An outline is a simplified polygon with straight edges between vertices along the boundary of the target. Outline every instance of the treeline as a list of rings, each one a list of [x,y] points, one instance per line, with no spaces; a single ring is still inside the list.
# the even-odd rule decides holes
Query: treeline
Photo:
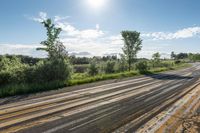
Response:
[[[5,55],[0,55],[0,60],[2,60],[4,58],[8,58],[10,60],[17,58],[23,63],[26,64],[33,66],[31,65],[35,65],[40,61],[44,59],[40,58],[36,58],[28,56],[22,55],[11,55],[7,54]]]
[[[119,60],[116,55],[110,56],[102,56],[104,57],[99,56],[95,56],[91,58],[89,57],[77,57],[73,55],[69,57],[70,61],[72,65],[76,65],[79,64],[77,65],[84,64],[89,64],[91,60],[102,61],[117,60]]]
[[[175,54],[173,51],[171,54],[171,59],[178,60],[188,60],[193,62],[198,61],[200,61],[200,54],[199,53],[193,54],[195,53],[181,53]]]

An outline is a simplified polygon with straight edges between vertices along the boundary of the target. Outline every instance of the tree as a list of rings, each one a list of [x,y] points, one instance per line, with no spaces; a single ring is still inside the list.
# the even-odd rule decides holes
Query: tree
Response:
[[[153,60],[159,62],[160,60],[161,55],[160,54],[158,51],[156,54],[155,52],[152,56]]]
[[[186,53],[180,53],[176,55],[176,58],[179,59],[187,59],[188,58],[188,54]]]
[[[117,71],[122,72],[126,71],[127,70],[127,66],[125,58],[123,54],[120,54],[120,60],[118,62],[117,68],[118,66]]]
[[[48,20],[44,20],[42,23],[46,29],[47,31],[47,40],[41,42],[42,45],[46,47],[38,48],[36,49],[38,50],[42,50],[48,52],[48,55],[50,59],[55,58],[62,58],[66,56],[67,56],[67,51],[66,53],[65,47],[62,43],[62,42],[59,41],[59,37],[58,37],[60,33],[63,30],[60,28],[54,27],[56,26],[52,23],[51,19],[46,19]]]
[[[37,77],[37,80],[41,82],[60,81],[68,81],[71,76],[71,68],[67,58],[67,52],[65,46],[59,41],[59,37],[58,37],[61,31],[62,31],[61,28],[57,28],[52,22],[51,19],[47,19],[42,22],[47,31],[47,40],[46,40],[40,43],[45,46],[41,48],[37,48],[37,50],[43,50],[47,52],[48,52],[48,60],[44,60],[39,66],[38,64],[35,73],[35,77]]]
[[[156,63],[157,66],[160,62],[160,58],[161,56],[159,52],[156,53],[155,52],[152,56],[153,60],[153,65],[154,67]]]
[[[142,46],[142,40],[140,38],[140,33],[136,31],[122,31],[121,34],[123,38],[124,43],[124,47],[122,49],[126,60],[128,64],[128,67],[129,71],[131,70],[131,66],[133,62],[136,57],[139,50],[141,50]]]
[[[88,72],[89,75],[94,76],[98,74],[98,68],[95,61],[92,61],[90,64]]]
[[[105,72],[108,73],[114,73],[115,71],[115,62],[113,61],[109,61],[106,63]]]
[[[176,55],[172,50],[171,55],[171,59],[176,59]]]

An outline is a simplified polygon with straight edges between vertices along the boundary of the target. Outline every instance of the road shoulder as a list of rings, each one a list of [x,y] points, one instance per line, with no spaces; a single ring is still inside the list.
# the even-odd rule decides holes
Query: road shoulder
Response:
[[[139,129],[138,130],[137,132],[143,133],[144,132],[155,132],[159,133],[166,132],[174,132],[178,133],[187,132],[198,133],[200,130],[200,82],[199,80],[196,84],[188,88],[190,89],[191,87],[191,91],[186,95],[179,100],[171,106],[159,114],[144,125]]]

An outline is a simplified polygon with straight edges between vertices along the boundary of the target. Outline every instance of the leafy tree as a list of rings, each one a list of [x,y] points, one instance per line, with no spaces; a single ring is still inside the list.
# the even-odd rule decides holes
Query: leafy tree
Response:
[[[188,54],[186,53],[180,53],[176,55],[176,59],[187,59],[188,58]]]
[[[115,55],[111,55],[113,56],[104,56],[102,57],[102,61],[117,60],[117,56]]]
[[[95,61],[92,61],[90,64],[89,68],[88,69],[88,74],[92,76],[94,76],[98,74],[98,68]]]
[[[106,63],[105,72],[108,73],[114,73],[115,71],[115,62],[113,61],[109,61]]]
[[[86,57],[77,57],[73,55],[69,57],[70,59],[70,61],[73,65],[78,64],[78,65],[83,64],[89,64],[90,63],[90,59]]]
[[[200,61],[200,54],[196,53],[198,54],[189,53],[188,55],[188,59],[193,62],[198,61]]]
[[[123,72],[127,70],[127,64],[125,58],[123,54],[120,54],[120,60],[118,62],[117,68],[118,66],[117,71],[119,72]]]
[[[123,38],[124,43],[124,47],[122,48],[124,55],[125,58],[128,64],[128,67],[129,71],[131,70],[131,66],[133,62],[136,57],[139,50],[141,50],[142,46],[142,40],[140,38],[140,33],[135,31],[122,31],[121,34]]]
[[[154,53],[152,56],[153,60],[153,67],[158,66],[158,65],[160,62],[160,58],[161,56],[159,52],[156,52],[158,53]]]
[[[153,54],[152,57],[154,61],[159,62],[160,60],[161,55],[160,54],[158,51],[157,53]]]
[[[71,68],[67,59],[67,52],[65,46],[59,41],[59,37],[58,37],[61,31],[61,28],[57,28],[52,22],[51,19],[47,19],[42,22],[47,31],[47,40],[40,43],[46,47],[41,48],[37,48],[37,50],[43,50],[47,52],[48,52],[49,60],[46,60],[42,63],[38,67],[36,70],[36,77],[39,76],[38,79],[38,80],[43,82],[56,81],[64,81],[69,79],[70,77],[71,72]]]
[[[0,55],[0,61],[2,57],[3,59],[5,57],[11,60],[17,57],[18,58],[20,59],[23,64],[27,64],[33,66],[34,65],[41,60],[44,60],[40,58],[36,58],[23,55],[11,55],[5,54],[7,55]]]
[[[171,59],[176,59],[176,54],[173,52],[171,52]]]
[[[59,41],[59,37],[58,37],[61,31],[62,31],[61,28],[54,27],[56,26],[52,23],[51,19],[46,19],[48,20],[44,20],[42,23],[46,29],[47,31],[47,40],[46,40],[40,43],[45,47],[39,48],[36,49],[38,50],[42,50],[48,52],[48,55],[50,59],[55,58],[62,58],[66,56],[67,56],[67,52],[66,52],[65,47],[62,43],[62,42]]]

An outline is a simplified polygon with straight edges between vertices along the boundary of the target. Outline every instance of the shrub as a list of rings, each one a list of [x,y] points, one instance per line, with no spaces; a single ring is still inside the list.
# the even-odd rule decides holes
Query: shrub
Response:
[[[99,74],[98,73],[98,68],[96,64],[96,62],[92,61],[90,64],[89,68],[88,69],[88,74],[92,76]]]
[[[105,72],[106,73],[114,73],[115,71],[115,62],[113,61],[109,61],[106,63]]]
[[[87,63],[86,65],[74,65],[74,70],[73,68],[74,71],[72,72],[77,73],[83,73],[87,72],[88,67]]]
[[[164,67],[168,68],[173,66],[173,63],[169,62],[163,62],[159,65],[162,67]]]
[[[31,82],[35,82],[37,83],[55,81],[65,81],[70,79],[71,75],[71,68],[68,61],[65,59],[55,59],[53,60],[47,60],[43,62],[39,62],[36,66],[29,71],[30,75],[32,74],[33,81]],[[31,77],[30,78],[31,80]],[[36,78],[33,78],[34,77]]]
[[[175,63],[176,64],[180,64],[182,62],[180,60],[176,60]]]
[[[15,83],[20,83],[25,82],[26,78],[26,76],[24,72],[25,71],[28,69],[29,65],[23,64],[19,58],[15,57],[11,58],[3,57],[2,59],[1,57],[0,64],[0,84],[1,86],[6,84]]]
[[[129,70],[126,68],[128,68],[125,60],[120,60],[118,63],[117,68],[118,73],[119,72],[123,72]]]
[[[147,72],[148,68],[148,64],[147,61],[140,61],[137,63],[136,63],[135,67],[136,65],[136,70],[137,70],[141,73]]]

